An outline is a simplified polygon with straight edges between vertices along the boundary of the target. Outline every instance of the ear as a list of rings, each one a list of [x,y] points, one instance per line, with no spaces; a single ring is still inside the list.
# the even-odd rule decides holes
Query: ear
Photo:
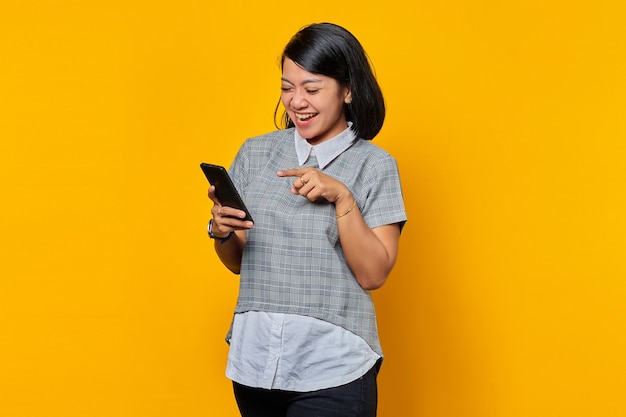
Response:
[[[349,85],[345,87],[344,88],[344,100],[345,104],[350,104],[352,101],[351,89]]]

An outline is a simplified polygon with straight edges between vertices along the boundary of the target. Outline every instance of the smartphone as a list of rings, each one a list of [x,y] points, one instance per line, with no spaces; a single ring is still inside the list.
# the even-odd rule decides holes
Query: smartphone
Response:
[[[243,211],[247,214],[244,220],[254,221],[251,216],[243,201],[233,183],[226,169],[222,166],[205,163],[201,163],[200,166],[211,185],[215,186],[215,192],[216,196],[222,205],[235,208]]]

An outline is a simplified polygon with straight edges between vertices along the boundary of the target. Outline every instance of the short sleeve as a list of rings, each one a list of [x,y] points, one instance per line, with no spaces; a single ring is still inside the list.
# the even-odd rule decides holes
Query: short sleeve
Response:
[[[366,164],[372,168],[367,169],[364,179],[364,183],[366,187],[365,203],[360,207],[364,219],[370,228],[378,227],[385,225],[398,223],[402,229],[407,219],[400,180],[398,166],[395,160],[392,156],[387,154],[374,163]]]

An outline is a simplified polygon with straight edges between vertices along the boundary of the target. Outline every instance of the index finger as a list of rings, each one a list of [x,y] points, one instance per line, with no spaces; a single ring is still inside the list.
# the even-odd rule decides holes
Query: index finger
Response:
[[[299,177],[303,175],[312,168],[291,168],[293,169],[282,170],[277,172],[278,177],[288,177],[290,176]]]

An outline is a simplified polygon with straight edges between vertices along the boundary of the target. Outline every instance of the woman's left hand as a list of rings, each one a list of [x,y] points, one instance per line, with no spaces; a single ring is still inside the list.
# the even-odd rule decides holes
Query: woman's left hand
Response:
[[[352,194],[345,184],[326,174],[315,168],[308,167],[306,168],[297,168],[278,171],[277,174],[280,177],[297,177],[292,183],[291,193],[296,195],[300,195],[305,197],[312,202],[324,199],[331,203],[337,203]]]

